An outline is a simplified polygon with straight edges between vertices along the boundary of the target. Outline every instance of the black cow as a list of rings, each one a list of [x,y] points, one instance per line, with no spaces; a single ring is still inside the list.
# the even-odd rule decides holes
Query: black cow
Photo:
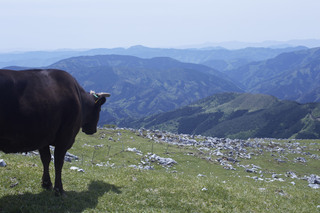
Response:
[[[46,70],[26,70],[22,71],[0,70],[0,151],[7,153],[26,152],[34,150],[39,150],[43,167],[42,188],[51,189],[52,185],[49,173],[49,166],[51,158],[49,145],[55,146],[54,154],[55,178],[55,183],[54,188],[56,195],[60,195],[64,193],[61,179],[61,173],[64,161],[64,157],[68,149],[73,145],[75,138],[81,127],[83,132],[87,134],[94,134],[96,131],[101,105],[105,103],[106,99],[111,94],[105,93],[84,92],[84,90],[71,75],[64,71],[52,69]]]

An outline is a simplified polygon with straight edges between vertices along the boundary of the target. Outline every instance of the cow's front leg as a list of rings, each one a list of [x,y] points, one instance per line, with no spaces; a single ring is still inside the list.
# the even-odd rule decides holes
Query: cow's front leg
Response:
[[[52,183],[50,177],[49,170],[49,166],[51,159],[51,155],[50,151],[49,146],[47,146],[40,149],[39,150],[40,156],[43,166],[42,186],[42,187],[49,190],[53,189],[52,188]]]
[[[55,174],[55,184],[54,189],[56,197],[57,196],[63,195],[64,193],[61,177],[62,168],[64,163],[64,159],[66,152],[67,151],[58,147],[56,147],[54,152],[54,156]]]

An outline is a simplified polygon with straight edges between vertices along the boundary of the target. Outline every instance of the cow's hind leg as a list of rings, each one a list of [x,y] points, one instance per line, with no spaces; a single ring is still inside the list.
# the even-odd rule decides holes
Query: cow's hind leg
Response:
[[[64,195],[64,193],[61,176],[63,164],[64,164],[64,159],[66,152],[67,151],[58,147],[55,147],[54,155],[55,175],[55,184],[54,189],[56,197],[57,196]]]
[[[52,183],[50,177],[49,170],[49,166],[51,159],[51,155],[49,146],[47,146],[40,149],[39,150],[40,156],[43,166],[42,186],[42,187],[49,190],[53,189],[52,188]]]

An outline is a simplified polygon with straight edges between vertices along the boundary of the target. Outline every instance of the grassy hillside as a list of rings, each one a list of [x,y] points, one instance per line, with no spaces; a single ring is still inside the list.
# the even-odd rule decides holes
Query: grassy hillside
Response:
[[[261,139],[243,141],[237,140],[233,141],[210,138],[167,134],[159,132],[105,129],[92,136],[87,136],[81,133],[77,137],[76,142],[69,152],[78,156],[79,160],[65,163],[63,170],[63,182],[67,197],[55,197],[53,191],[45,191],[40,186],[42,166],[38,155],[7,154],[0,153],[0,157],[7,163],[7,167],[0,167],[0,212],[148,212],[318,212],[320,207],[320,189],[309,188],[307,179],[313,175],[320,175],[319,158],[320,141],[316,140],[306,141],[273,140]],[[149,152],[165,158],[171,158],[178,163],[171,166],[162,166],[155,162],[145,160]],[[69,168],[76,167],[84,170],[84,173]],[[195,145],[184,145],[181,141],[191,142]],[[135,168],[150,166],[153,170]],[[212,141],[210,146],[206,146],[207,141]],[[139,151],[128,151],[134,148]],[[51,165],[51,175],[53,170]]]
[[[256,137],[289,138],[319,138],[320,126],[319,115],[320,104],[301,104],[291,101],[281,101],[272,96],[257,94],[224,93],[217,94],[173,111],[147,117],[132,123],[133,127],[141,127],[164,130],[179,133],[198,134],[219,137],[242,138]]]

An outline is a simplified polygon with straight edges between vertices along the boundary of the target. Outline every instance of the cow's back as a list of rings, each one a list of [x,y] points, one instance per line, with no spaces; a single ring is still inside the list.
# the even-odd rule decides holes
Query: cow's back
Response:
[[[18,71],[0,70],[0,150],[7,152],[17,152],[28,151],[38,149],[49,144],[53,145],[57,137],[74,137],[79,130],[81,118],[81,101],[79,95],[79,86],[72,76],[63,71],[57,70],[36,70]],[[73,136],[67,135],[63,135],[64,132],[68,132]],[[68,131],[63,130],[68,128]]]

